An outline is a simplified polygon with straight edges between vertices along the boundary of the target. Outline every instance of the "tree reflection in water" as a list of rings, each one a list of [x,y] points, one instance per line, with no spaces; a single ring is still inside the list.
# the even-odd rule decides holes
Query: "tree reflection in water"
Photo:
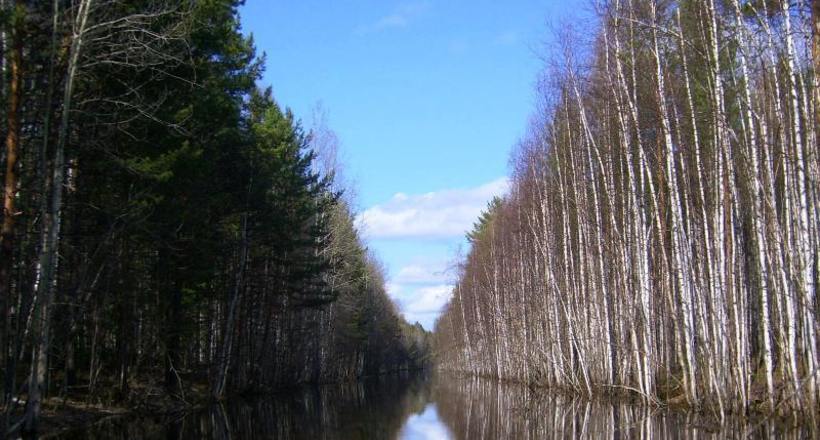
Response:
[[[593,402],[536,392],[522,386],[481,379],[466,379],[449,376],[404,375],[378,378],[355,384],[303,388],[271,397],[235,401],[174,419],[163,418],[113,419],[96,426],[57,437],[61,439],[150,439],[180,440],[199,439],[227,440],[266,439],[349,439],[422,440],[473,439],[486,440],[509,439],[682,439],[758,438],[804,439],[817,437],[818,430],[808,427],[793,428],[783,424],[757,421],[751,424],[733,421],[720,425],[701,416],[634,405]]]
[[[770,438],[793,439],[817,438],[818,431],[803,420],[799,429],[786,424],[761,421],[746,423],[736,420],[718,424],[706,417],[636,405],[574,399],[541,391],[536,393],[523,386],[482,379],[439,379],[433,388],[433,396],[439,415],[457,439],[518,439],[522,440],[535,439],[675,439]]]
[[[430,400],[430,381],[424,374],[403,374],[370,379],[358,383],[306,387],[262,398],[236,399],[222,405],[214,405],[205,410],[174,419],[163,417],[131,419],[123,418],[107,420],[92,427],[61,435],[59,440],[102,439],[192,440],[196,439],[229,440],[272,439],[292,440],[311,439],[323,440],[349,439],[353,440],[394,439],[398,437],[404,423],[411,415],[422,414]]]

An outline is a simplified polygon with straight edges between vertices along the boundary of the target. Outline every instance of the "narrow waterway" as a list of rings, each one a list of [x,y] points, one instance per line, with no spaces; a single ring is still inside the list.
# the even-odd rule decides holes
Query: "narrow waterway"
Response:
[[[176,418],[161,417],[109,419],[94,426],[61,435],[58,439],[159,439],[168,440],[211,439],[215,440],[276,439],[405,439],[409,440],[448,439],[661,439],[772,438],[794,439],[817,438],[818,432],[806,422],[785,423],[756,420],[750,423],[734,420],[721,425],[701,416],[631,405],[583,401],[531,391],[525,387],[488,380],[465,379],[448,376],[413,375],[398,377],[385,377],[343,386],[308,387],[263,399],[239,400]]]

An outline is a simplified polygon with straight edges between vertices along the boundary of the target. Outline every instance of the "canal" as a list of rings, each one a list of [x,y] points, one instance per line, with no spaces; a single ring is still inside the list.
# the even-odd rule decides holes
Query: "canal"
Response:
[[[353,384],[306,387],[264,398],[242,399],[175,417],[122,417],[105,420],[93,426],[62,434],[57,439],[155,439],[172,440],[205,439],[221,440],[270,439],[369,439],[436,440],[459,439],[662,439],[775,438],[793,439],[816,438],[817,432],[807,421],[775,422],[760,418],[750,421],[731,420],[720,425],[706,416],[634,405],[575,399],[534,391],[522,386],[481,379],[466,379],[443,375],[407,375],[377,378]]]

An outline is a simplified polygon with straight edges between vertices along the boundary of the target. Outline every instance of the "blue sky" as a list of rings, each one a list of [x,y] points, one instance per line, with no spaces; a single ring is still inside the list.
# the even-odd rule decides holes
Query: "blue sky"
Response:
[[[317,1],[248,0],[241,12],[244,33],[253,34],[258,50],[267,54],[267,68],[263,82],[273,88],[276,99],[308,124],[318,103],[327,112],[329,125],[342,143],[341,155],[347,177],[355,183],[359,217],[366,240],[388,269],[389,292],[410,322],[419,321],[429,330],[449,294],[453,275],[446,270],[460,248],[467,247],[463,237],[489,198],[506,190],[509,152],[524,133],[530,113],[535,106],[535,82],[542,64],[538,56],[550,34],[547,23],[569,13],[563,10],[577,2],[545,1],[434,0],[382,1],[377,0]]]

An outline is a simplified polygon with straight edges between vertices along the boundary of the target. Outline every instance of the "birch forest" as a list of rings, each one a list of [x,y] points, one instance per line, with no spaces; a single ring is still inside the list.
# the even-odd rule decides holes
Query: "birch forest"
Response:
[[[435,326],[434,345],[440,369],[525,383],[587,396],[621,395],[651,404],[696,407],[719,415],[764,412],[817,414],[820,391],[817,302],[820,198],[818,140],[820,94],[816,72],[820,71],[820,2],[793,0],[610,0],[596,4],[597,28],[580,39],[577,32],[562,31],[561,55],[547,61],[537,90],[538,104],[530,129],[511,159],[512,189],[507,196],[493,201],[468,235],[470,250],[460,263],[452,298]]]
[[[154,411],[242,393],[259,393],[302,383],[350,380],[366,375],[419,368],[425,363],[429,334],[403,320],[385,290],[384,269],[368,251],[354,224],[354,203],[334,158],[339,143],[325,123],[306,127],[274,99],[270,90],[258,86],[266,58],[256,53],[253,40],[241,33],[238,12],[240,0],[1,0],[0,5],[1,107],[3,208],[0,248],[0,356],[2,437],[18,430],[35,431],[43,411],[56,405],[117,405]]]

